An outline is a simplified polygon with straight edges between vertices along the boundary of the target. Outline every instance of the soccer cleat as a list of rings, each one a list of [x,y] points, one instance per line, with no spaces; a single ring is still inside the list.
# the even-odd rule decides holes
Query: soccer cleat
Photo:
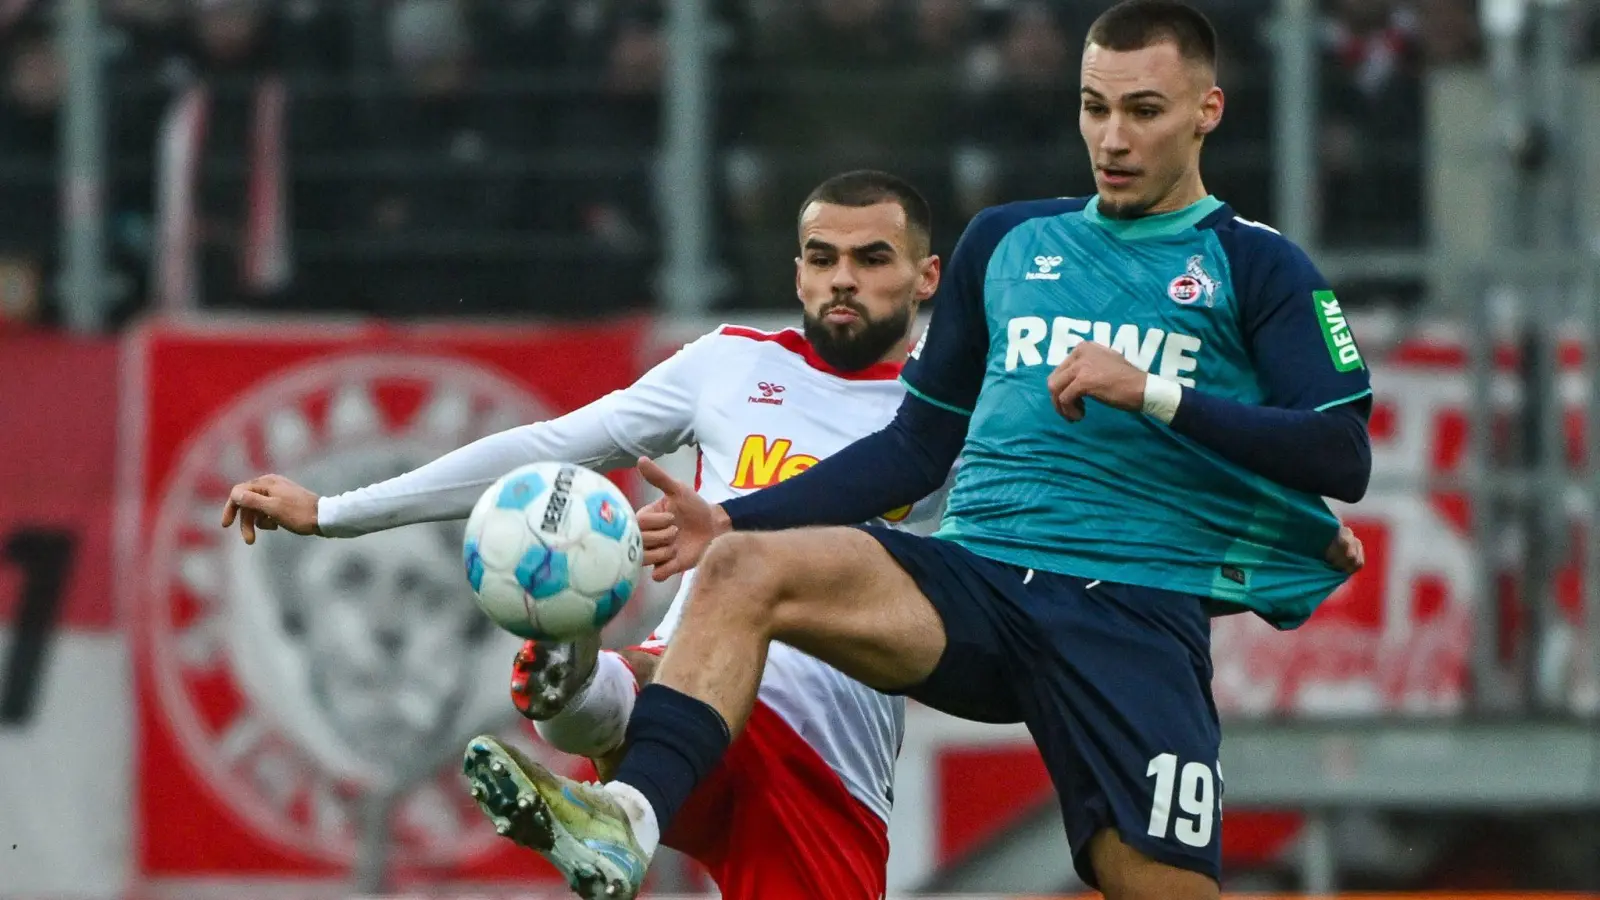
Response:
[[[511,685],[512,703],[524,717],[537,721],[546,721],[560,713],[594,676],[601,643],[597,633],[574,642],[566,643],[527,641],[514,657]]]
[[[578,896],[590,900],[633,900],[640,890],[649,861],[634,836],[633,827],[625,811],[609,793],[599,785],[575,781],[553,773],[490,736],[479,736],[469,742],[462,767],[472,786],[472,795],[500,835],[540,853],[561,872]]]

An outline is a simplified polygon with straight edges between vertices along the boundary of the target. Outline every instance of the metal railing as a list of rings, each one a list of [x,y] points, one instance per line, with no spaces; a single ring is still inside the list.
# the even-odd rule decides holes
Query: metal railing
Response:
[[[750,298],[729,295],[733,259],[764,259],[760,247],[786,244],[787,228],[760,228],[727,219],[725,196],[741,137],[728,134],[727,108],[771,108],[813,91],[848,91],[862,75],[823,69],[774,73],[729,62],[735,32],[715,17],[708,0],[676,0],[666,4],[660,31],[668,50],[660,81],[659,134],[654,146],[557,147],[502,150],[476,167],[473,178],[604,179],[628,173],[653,186],[654,197],[640,198],[653,208],[660,228],[651,248],[661,261],[652,289],[667,315],[696,315],[716,304],[738,307]],[[1263,41],[1253,34],[1233,36],[1268,55],[1231,62],[1224,80],[1263,107],[1261,116],[1228,124],[1207,170],[1228,194],[1270,196],[1270,207],[1244,209],[1247,216],[1268,220],[1307,247],[1334,274],[1425,281],[1431,261],[1422,248],[1326,248],[1322,243],[1317,91],[1321,77],[1318,13],[1308,0],[1281,0]],[[62,205],[60,286],[68,324],[83,331],[104,328],[112,298],[107,260],[106,199],[112,166],[123,171],[128,163],[107,159],[107,112],[163,88],[107,79],[100,10],[85,0],[64,5],[60,25],[69,60],[60,148]],[[296,155],[293,176],[308,192],[390,176],[428,177],[430,164],[375,141],[380,103],[400,90],[398,78],[383,69],[379,8],[363,0],[351,0],[346,13],[356,32],[349,72],[286,71],[292,103],[342,102],[349,147]],[[969,76],[952,59],[945,68],[923,64],[876,70],[871,92],[889,109],[926,107],[928,120],[960,116],[944,104],[986,91],[965,82]],[[601,266],[609,249],[566,235],[490,230],[469,234],[441,234],[436,247],[419,246],[415,237],[393,237],[394,254],[455,255],[481,240],[482,252],[506,259],[525,246],[532,255],[574,257]],[[472,75],[473,97],[533,101],[564,99],[593,107],[605,104],[604,85],[595,73],[551,69],[519,74],[500,67]],[[1009,171],[1036,165],[1045,154],[1066,181],[1053,189],[1088,189],[1087,173],[1079,171],[1069,109],[1061,113],[1063,140],[1010,151],[1003,146],[983,148],[990,161]],[[970,127],[951,144],[896,146],[892,159],[934,182],[945,180],[967,144],[984,142]],[[334,262],[346,251],[371,259],[385,240],[305,228],[295,235],[296,251]],[[816,151],[786,147],[781,139],[760,149],[770,172],[805,172],[819,165]],[[201,178],[228,182],[248,175],[245,160],[205,161]],[[943,244],[949,245],[971,211],[944,202]],[[236,77],[207,78],[220,102],[247,87]],[[1401,144],[1378,155],[1389,166],[1416,150]],[[781,208],[774,221],[784,223],[793,198],[772,195],[764,200]],[[933,194],[961,191],[944,183]]]

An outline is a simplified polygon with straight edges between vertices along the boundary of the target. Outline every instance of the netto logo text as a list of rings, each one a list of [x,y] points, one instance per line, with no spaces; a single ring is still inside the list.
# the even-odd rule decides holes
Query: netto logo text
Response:
[[[560,469],[555,480],[551,497],[546,507],[541,523],[541,531],[552,534],[558,531],[570,502],[570,491],[576,470],[570,466],[565,466]]]

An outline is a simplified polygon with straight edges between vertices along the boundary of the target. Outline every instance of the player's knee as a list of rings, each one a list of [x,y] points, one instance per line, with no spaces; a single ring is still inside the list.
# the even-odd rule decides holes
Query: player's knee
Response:
[[[757,563],[762,559],[763,545],[769,537],[760,533],[730,532],[714,539],[698,565],[696,578],[700,583],[710,585],[725,585],[731,583],[746,585],[762,579],[764,567]]]
[[[707,604],[715,604],[718,611],[769,612],[775,604],[782,584],[781,557],[774,552],[772,537],[766,534],[733,532],[719,537],[712,542],[698,565],[694,603],[704,613]]]

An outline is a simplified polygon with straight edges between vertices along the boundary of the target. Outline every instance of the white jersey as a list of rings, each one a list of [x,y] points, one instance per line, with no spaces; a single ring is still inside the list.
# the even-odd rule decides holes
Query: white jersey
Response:
[[[573,462],[603,471],[630,465],[640,456],[658,457],[688,444],[699,450],[695,489],[710,502],[719,502],[782,481],[889,423],[904,398],[897,364],[880,364],[852,373],[838,373],[821,360],[798,329],[770,333],[736,326],[725,326],[689,344],[632,385],[562,417],[489,436],[395,479],[320,500],[318,513],[321,532],[332,537],[352,536],[412,522],[465,518],[484,489],[507,471],[533,461]],[[771,646],[758,699],[783,719],[839,776],[850,793],[887,822],[889,816],[893,768],[904,730],[904,699],[875,692],[813,658],[781,644]],[[887,512],[877,522],[929,533],[942,515],[947,486],[909,508]],[[690,572],[651,640],[666,641],[678,625],[692,578]]]

